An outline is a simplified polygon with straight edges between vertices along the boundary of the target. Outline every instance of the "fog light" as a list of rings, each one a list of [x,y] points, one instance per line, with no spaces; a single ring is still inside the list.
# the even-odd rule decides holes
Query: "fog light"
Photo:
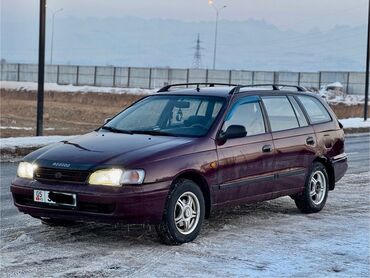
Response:
[[[121,181],[122,184],[142,184],[144,180],[145,176],[145,174],[144,170],[125,170],[122,176]]]

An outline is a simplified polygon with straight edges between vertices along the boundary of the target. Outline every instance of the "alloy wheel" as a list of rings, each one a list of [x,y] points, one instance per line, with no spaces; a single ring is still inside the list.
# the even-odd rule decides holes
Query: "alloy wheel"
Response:
[[[194,193],[190,192],[184,192],[178,199],[175,206],[174,211],[174,219],[177,230],[182,234],[186,235],[192,233],[197,226],[199,221],[200,215],[200,205],[199,201],[197,197]]]
[[[327,183],[324,173],[321,171],[318,171],[314,172],[311,178],[310,185],[310,197],[312,201],[315,205],[318,205],[324,200],[325,196],[326,189]]]

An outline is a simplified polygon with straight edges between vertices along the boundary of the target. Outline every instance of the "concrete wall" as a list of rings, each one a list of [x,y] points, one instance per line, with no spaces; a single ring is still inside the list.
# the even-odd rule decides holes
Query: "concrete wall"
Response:
[[[45,68],[45,82],[50,83],[118,87],[159,88],[168,84],[196,82],[212,82],[232,84],[261,84],[276,83],[318,88],[329,83],[338,82],[342,83],[346,92],[350,94],[363,94],[365,85],[365,72],[330,72],[326,71],[318,72],[280,72],[258,71],[229,70],[188,69],[154,68],[95,66],[59,65],[47,65]],[[1,65],[1,80],[8,81],[22,81],[37,82],[37,65],[33,64],[10,64],[6,63]]]
[[[59,65],[58,76],[58,84],[74,84],[76,85],[80,84],[78,78],[78,67],[76,66],[65,66],[61,65],[60,67]],[[45,82],[48,82],[48,80],[45,80]]]

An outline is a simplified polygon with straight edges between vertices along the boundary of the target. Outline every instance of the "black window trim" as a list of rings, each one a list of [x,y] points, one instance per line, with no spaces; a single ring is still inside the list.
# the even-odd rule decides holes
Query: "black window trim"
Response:
[[[304,113],[309,124],[310,125],[315,125],[328,123],[333,122],[333,118],[331,114],[327,109],[321,102],[320,100],[313,96],[305,95],[295,95],[297,94],[293,95],[293,96],[297,102],[303,112]],[[299,96],[302,96],[310,98],[317,99],[324,108],[325,110],[328,114],[330,118],[330,120],[317,122],[312,122],[309,116],[307,111],[304,106],[302,102],[300,101]]]
[[[309,126],[310,126],[310,124],[309,120],[299,104],[294,97],[294,95],[287,95],[287,97],[293,109],[293,110],[298,122],[299,128],[303,128]],[[296,102],[301,111],[303,116],[306,120],[307,124],[308,125],[304,126],[301,125],[297,115],[296,110],[292,102],[292,99]]]
[[[267,114],[267,110],[262,100],[262,96],[260,96],[260,105],[262,109],[263,116],[265,124],[266,132],[271,133],[272,133],[272,131],[270,121]]]

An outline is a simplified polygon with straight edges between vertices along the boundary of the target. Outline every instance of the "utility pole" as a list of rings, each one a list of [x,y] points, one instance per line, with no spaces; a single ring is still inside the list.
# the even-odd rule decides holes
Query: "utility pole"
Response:
[[[50,56],[50,63],[52,66],[53,62],[53,52],[54,36],[54,29],[55,15],[59,12],[63,11],[63,8],[59,9],[58,10],[53,12],[52,17],[52,26],[51,39]]]
[[[215,69],[216,65],[217,46],[218,26],[219,14],[222,9],[226,8],[225,4],[221,9],[220,9],[216,7],[213,1],[214,0],[209,0],[208,2],[210,6],[211,6],[215,9],[216,13],[215,26],[214,45],[213,62],[213,69]]]
[[[200,34],[198,33],[197,39],[196,42],[196,46],[194,47],[195,51],[192,66],[192,68],[196,69],[200,69],[202,65],[202,61],[201,58],[202,56],[201,51],[203,48],[201,46]]]
[[[40,0],[40,5],[39,28],[39,51],[38,74],[38,82],[37,105],[37,117],[36,136],[43,136],[43,119],[44,97],[44,79],[45,57],[45,30],[46,8],[46,0]]]
[[[215,8],[216,10],[216,17],[215,30],[214,41],[214,45],[213,62],[213,70],[215,70],[216,62],[217,46],[217,42],[218,28],[218,24],[219,12],[217,8]]]
[[[368,25],[367,44],[366,64],[365,89],[365,94],[364,113],[364,121],[366,121],[368,117],[368,109],[369,89],[369,74],[370,52],[370,2],[369,0],[368,9]]]

